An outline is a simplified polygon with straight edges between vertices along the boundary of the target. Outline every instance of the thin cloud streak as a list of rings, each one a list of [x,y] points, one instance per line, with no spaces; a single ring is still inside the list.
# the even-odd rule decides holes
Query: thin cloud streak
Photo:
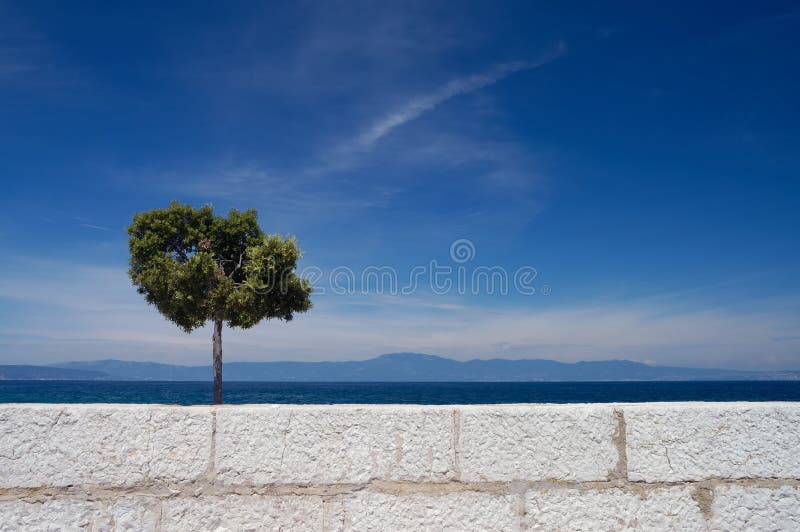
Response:
[[[425,164],[448,168],[459,165],[461,173],[471,170],[476,177],[475,187],[529,192],[530,184],[541,181],[540,172],[530,171],[533,164],[527,148],[515,142],[478,141],[465,136],[435,134],[433,141],[429,132],[421,138],[398,138],[405,156],[402,161],[377,149],[380,142],[391,133],[457,96],[471,93],[499,82],[515,73],[541,67],[561,57],[566,52],[566,45],[560,42],[534,60],[501,63],[484,72],[454,79],[432,92],[412,98],[388,115],[379,113],[366,123],[366,128],[353,127],[363,131],[342,141],[338,139],[306,147],[307,154],[300,163],[267,161],[250,158],[197,165],[188,170],[162,171],[109,169],[120,182],[139,182],[142,174],[148,176],[156,187],[174,193],[189,194],[194,198],[206,201],[216,198],[235,199],[245,197],[252,202],[279,196],[283,199],[279,204],[270,203],[270,211],[283,219],[288,217],[295,223],[305,223],[293,219],[298,212],[312,212],[325,219],[370,208],[383,208],[391,204],[393,198],[408,188],[407,172],[387,186],[377,186],[354,179],[352,173],[362,166],[380,164],[385,167],[396,168],[404,164]],[[527,213],[539,211],[539,207],[526,200],[522,209]],[[350,172],[346,178],[331,182],[331,175]],[[525,198],[526,194],[516,194],[515,198]]]
[[[111,229],[107,227],[86,223],[81,223],[80,226],[85,228],[97,230],[102,231],[111,231]]]
[[[393,130],[417,118],[456,96],[467,94],[496,83],[517,72],[538,68],[552,62],[563,54],[566,48],[564,43],[559,43],[554,51],[548,52],[535,62],[521,61],[500,64],[487,72],[453,80],[440,89],[432,93],[416,97],[397,110],[386,116],[374,124],[364,133],[357,138],[355,146],[363,150],[371,148],[374,144],[387,135]]]

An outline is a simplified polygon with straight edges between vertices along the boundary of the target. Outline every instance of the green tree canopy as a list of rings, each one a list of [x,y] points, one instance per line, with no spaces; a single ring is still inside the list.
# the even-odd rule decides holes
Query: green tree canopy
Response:
[[[138,292],[164,316],[188,333],[209,321],[214,322],[215,402],[221,402],[221,382],[217,383],[217,364],[221,381],[221,330],[224,322],[232,327],[251,328],[262,320],[275,318],[288,321],[297,313],[305,312],[311,308],[310,296],[312,288],[307,280],[296,275],[295,268],[301,253],[294,238],[283,238],[278,235],[266,235],[258,225],[257,212],[253,209],[245,211],[231,210],[227,217],[215,216],[210,205],[198,209],[173,201],[168,207],[136,214],[127,230],[129,235],[130,265],[129,274]]]

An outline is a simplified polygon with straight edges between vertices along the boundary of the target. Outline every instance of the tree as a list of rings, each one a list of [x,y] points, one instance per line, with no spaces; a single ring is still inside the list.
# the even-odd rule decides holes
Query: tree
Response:
[[[311,308],[310,296],[312,288],[309,282],[295,274],[296,262],[302,254],[293,237],[285,239],[277,235],[265,235],[258,224],[256,210],[252,209],[242,212],[232,209],[227,217],[215,216],[211,205],[196,209],[173,200],[168,207],[135,214],[132,223],[128,228],[130,257],[129,275],[138,292],[164,316],[188,333],[209,321],[213,322],[213,339],[214,404],[222,404],[222,329],[225,322],[231,327],[249,329],[265,319],[291,320],[295,314],[305,312]]]

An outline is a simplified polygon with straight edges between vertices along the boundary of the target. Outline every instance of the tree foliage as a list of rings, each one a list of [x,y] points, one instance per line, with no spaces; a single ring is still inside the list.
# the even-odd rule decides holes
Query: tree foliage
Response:
[[[187,332],[200,327],[208,320],[222,320],[232,327],[249,328],[266,319],[291,320],[295,314],[310,310],[312,288],[307,280],[296,275],[295,268],[301,253],[294,238],[285,239],[277,235],[266,235],[258,225],[257,212],[253,209],[245,211],[231,210],[227,217],[215,216],[209,205],[198,209],[173,201],[167,208],[152,210],[134,215],[133,222],[128,228],[130,256],[130,276],[138,291],[168,319]]]

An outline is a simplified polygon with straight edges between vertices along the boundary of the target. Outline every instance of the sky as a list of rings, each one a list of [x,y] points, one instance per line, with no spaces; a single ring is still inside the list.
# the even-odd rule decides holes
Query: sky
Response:
[[[304,254],[298,269],[315,285],[314,309],[288,323],[273,321],[223,333],[224,360],[357,360],[391,352],[422,352],[456,358],[546,358],[569,361],[623,358],[651,364],[752,369],[800,369],[800,8],[793,2],[617,2],[610,4],[563,2],[200,2],[0,2],[0,237],[4,245],[0,289],[0,364],[40,364],[111,358],[193,364],[211,362],[211,329],[185,334],[146,304],[127,279],[127,226],[135,212],[166,206],[172,199],[225,212],[255,207],[265,232],[296,236]]]

